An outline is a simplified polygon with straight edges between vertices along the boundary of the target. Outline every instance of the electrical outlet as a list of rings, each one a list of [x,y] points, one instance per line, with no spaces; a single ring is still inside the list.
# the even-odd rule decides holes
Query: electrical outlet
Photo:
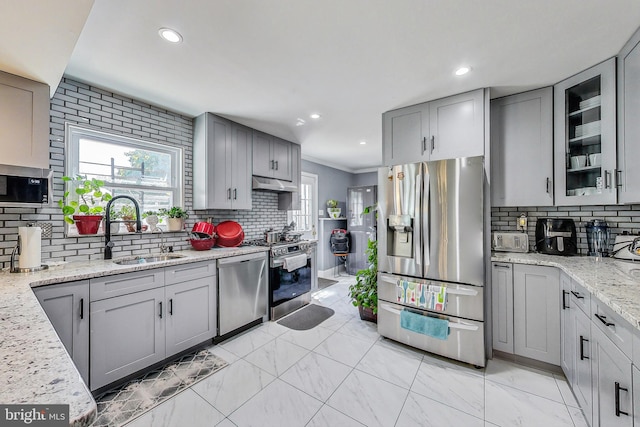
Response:
[[[320,210],[319,209],[318,214],[320,217],[324,216],[324,210]]]

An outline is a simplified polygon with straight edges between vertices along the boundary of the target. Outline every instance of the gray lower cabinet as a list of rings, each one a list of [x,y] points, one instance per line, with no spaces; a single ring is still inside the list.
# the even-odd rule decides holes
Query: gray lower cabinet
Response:
[[[492,100],[491,107],[491,206],[553,206],[553,88],[549,87]]]
[[[592,381],[591,362],[593,345],[591,335],[591,322],[585,313],[579,309],[575,309],[575,315],[573,321],[573,330],[572,337],[574,341],[575,354],[574,359],[575,370],[573,378],[569,382],[574,392],[576,398],[581,407],[589,425],[593,425],[592,420]]]
[[[560,274],[561,300],[560,330],[561,332],[561,361],[560,365],[570,385],[574,382],[576,367],[576,349],[575,320],[577,307],[572,304],[571,298],[572,280],[568,275],[561,271]]]
[[[599,328],[593,327],[592,332],[593,343],[592,360],[593,402],[593,425],[602,427],[623,426],[633,426],[632,389],[632,365],[630,360]]]
[[[91,368],[90,389],[95,390],[164,359],[165,355],[165,339],[164,318],[168,312],[164,304],[164,287],[157,288],[102,300],[91,302],[91,332],[90,336],[91,348]]]
[[[214,337],[216,333],[216,275],[173,285],[165,287],[165,298],[167,310],[166,317],[166,358]]]
[[[205,261],[92,279],[90,313],[91,319],[90,342],[91,346],[90,365],[90,389],[95,390],[215,337],[217,324],[216,269],[215,261]]]
[[[89,384],[89,280],[39,287],[33,290],[59,337],[72,359],[85,383]]]
[[[514,328],[514,354],[527,357],[559,366],[560,362],[560,330],[558,326],[560,322],[560,291],[559,274],[558,269],[551,267],[515,264],[513,268]]]
[[[513,271],[512,264],[508,263],[498,263],[494,262],[492,265],[492,308],[493,338],[493,349],[512,354],[514,350],[513,319],[514,314],[513,309]]]
[[[639,393],[640,387],[640,370],[634,364],[632,367],[632,373],[633,389],[636,391],[633,393],[633,406],[634,426],[640,426],[640,391]]]

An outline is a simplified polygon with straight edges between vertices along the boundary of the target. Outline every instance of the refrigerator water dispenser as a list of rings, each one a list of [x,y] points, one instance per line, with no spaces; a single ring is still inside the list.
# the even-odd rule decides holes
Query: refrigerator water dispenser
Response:
[[[389,256],[413,258],[414,254],[413,249],[413,218],[408,215],[390,215],[387,220],[387,255]]]

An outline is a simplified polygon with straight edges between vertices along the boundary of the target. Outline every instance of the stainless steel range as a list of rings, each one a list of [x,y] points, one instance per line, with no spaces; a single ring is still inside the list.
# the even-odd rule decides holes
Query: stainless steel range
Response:
[[[307,241],[268,243],[264,240],[252,240],[244,243],[251,245],[270,247],[269,256],[269,303],[271,320],[276,320],[309,303],[311,299],[310,290],[317,288],[317,279],[312,245]]]

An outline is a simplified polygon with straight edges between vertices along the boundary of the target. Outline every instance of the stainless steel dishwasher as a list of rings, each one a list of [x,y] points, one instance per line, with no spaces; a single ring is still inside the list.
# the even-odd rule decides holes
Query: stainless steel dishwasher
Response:
[[[268,265],[266,252],[263,252],[217,259],[218,275],[218,335],[222,336],[261,318],[268,319]]]

